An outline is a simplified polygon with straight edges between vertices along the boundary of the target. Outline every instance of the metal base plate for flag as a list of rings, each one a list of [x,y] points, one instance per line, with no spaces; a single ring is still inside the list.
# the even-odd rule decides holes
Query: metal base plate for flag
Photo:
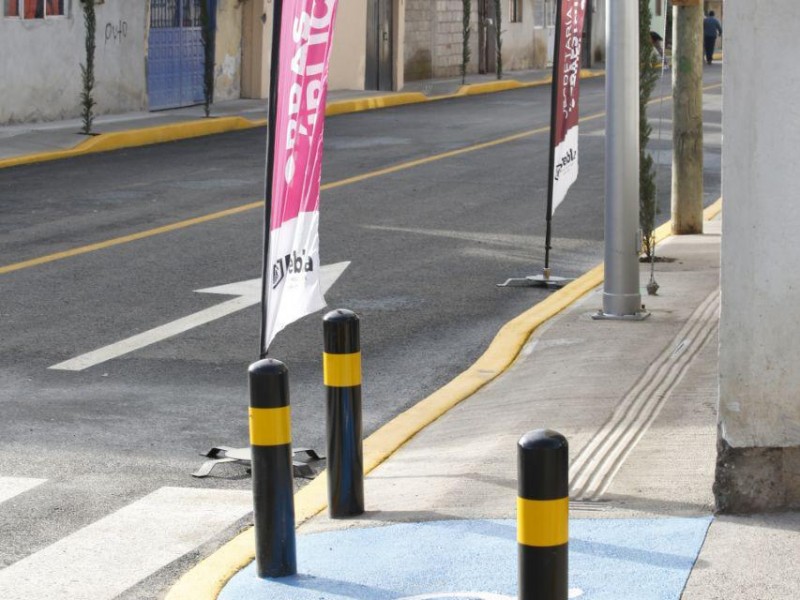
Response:
[[[249,474],[252,460],[250,448],[234,448],[222,446],[212,448],[207,452],[200,455],[209,458],[192,476],[198,478],[207,477],[217,464],[235,463],[246,467]],[[315,474],[310,463],[324,460],[324,456],[319,455],[315,450],[306,448],[295,448],[293,452],[293,476],[299,478],[313,478]],[[297,460],[297,455],[304,457]]]
[[[529,276],[521,278],[510,278],[505,282],[501,284],[497,284],[497,287],[543,287],[553,289],[557,289],[562,287],[574,279],[554,276],[549,273],[549,269],[545,269],[543,273],[539,275]]]
[[[604,313],[602,309],[590,315],[593,320],[610,320],[633,321],[642,321],[646,319],[650,316],[649,312],[644,310],[628,315],[616,315]]]

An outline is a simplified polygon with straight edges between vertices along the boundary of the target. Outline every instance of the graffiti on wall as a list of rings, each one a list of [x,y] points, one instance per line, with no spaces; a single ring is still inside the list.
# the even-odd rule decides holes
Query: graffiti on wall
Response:
[[[127,21],[121,20],[116,23],[107,23],[105,27],[105,43],[121,43],[128,36],[128,25]]]

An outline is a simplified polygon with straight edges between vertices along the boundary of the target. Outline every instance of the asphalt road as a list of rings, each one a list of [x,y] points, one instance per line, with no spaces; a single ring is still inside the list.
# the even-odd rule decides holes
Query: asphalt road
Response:
[[[247,446],[247,365],[258,357],[259,311],[256,306],[80,372],[51,370],[51,366],[230,299],[195,291],[260,276],[263,211],[253,208],[168,232],[154,233],[153,229],[252,203],[263,198],[265,130],[256,130],[0,170],[0,267],[112,239],[118,244],[0,274],[0,477],[47,479],[41,487],[0,504],[0,567],[10,565],[164,486],[249,490],[250,481],[240,467],[225,465],[204,481],[189,476],[203,462],[198,453],[216,445]],[[453,378],[479,357],[503,324],[547,296],[546,290],[495,287],[508,277],[539,273],[544,253],[549,88],[542,87],[330,118],[327,122],[320,231],[322,264],[350,261],[350,266],[327,294],[328,306],[354,309],[362,318],[364,426],[366,435]],[[553,274],[576,277],[603,260],[604,80],[595,78],[582,85],[581,175],[554,217]],[[286,362],[290,370],[294,445],[324,449],[324,394],[321,370],[321,312],[288,327],[275,341],[269,354]],[[719,197],[721,104],[720,87],[709,87],[706,98],[706,205]],[[659,170],[660,221],[668,219],[670,101],[651,105]],[[154,598],[182,569],[219,543],[221,536],[127,590],[125,598]],[[720,83],[721,70],[709,68],[706,86]],[[142,232],[154,234],[128,242],[118,238]],[[463,148],[470,150],[443,158],[437,155]],[[226,534],[242,525],[247,518],[230,524]],[[502,139],[523,132],[536,132],[516,139]],[[473,146],[501,139],[488,147]]]

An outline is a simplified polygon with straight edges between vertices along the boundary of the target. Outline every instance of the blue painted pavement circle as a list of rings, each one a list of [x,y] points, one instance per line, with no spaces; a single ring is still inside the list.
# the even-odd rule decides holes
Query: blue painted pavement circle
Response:
[[[367,528],[355,528],[297,536],[299,575],[292,577],[269,580],[258,579],[252,564],[230,580],[219,596],[219,600],[508,600],[517,598],[517,561],[516,522],[512,520],[454,520]],[[569,561],[571,597],[583,600],[678,600],[699,552],[712,517],[697,518],[625,519],[574,519],[570,521]]]

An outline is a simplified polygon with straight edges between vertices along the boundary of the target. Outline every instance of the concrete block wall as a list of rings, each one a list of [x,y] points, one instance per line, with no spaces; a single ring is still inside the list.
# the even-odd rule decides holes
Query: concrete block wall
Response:
[[[459,76],[462,58],[462,25],[463,5],[462,0],[406,0],[404,69],[406,80],[418,80]],[[473,0],[472,6],[470,47],[472,51],[467,73],[476,73],[478,68],[478,12],[477,1]]]

